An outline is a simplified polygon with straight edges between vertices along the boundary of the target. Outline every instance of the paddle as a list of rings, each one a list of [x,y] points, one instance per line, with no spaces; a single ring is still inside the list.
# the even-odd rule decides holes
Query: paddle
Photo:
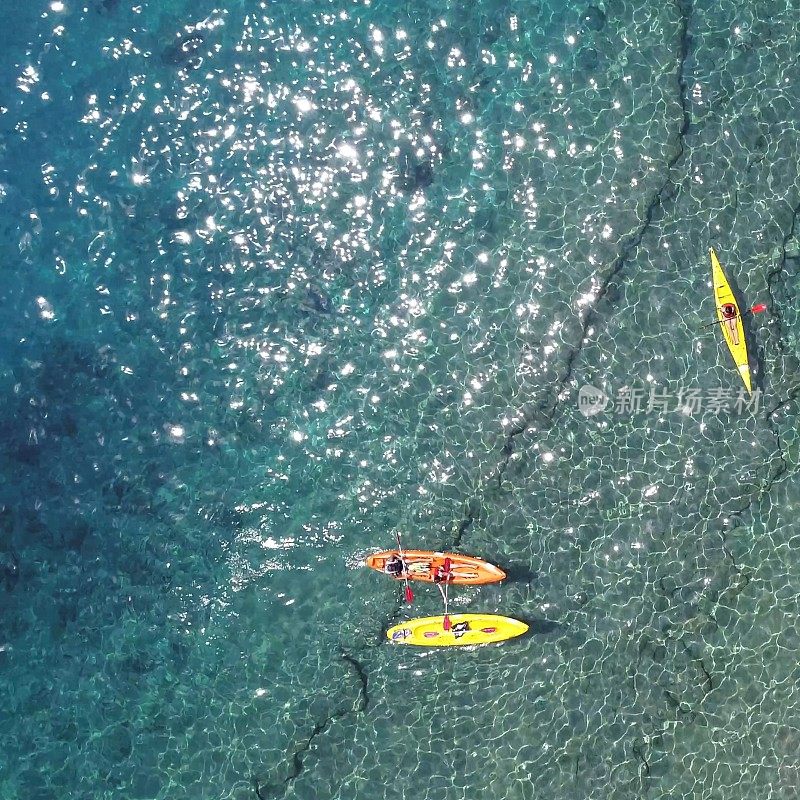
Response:
[[[406,601],[410,604],[414,601],[414,594],[410,587],[409,583],[407,567],[401,543],[400,534],[398,531],[396,537],[401,560],[403,561],[405,587],[404,592]]]
[[[767,305],[759,303],[746,310],[744,313],[761,313],[767,310]],[[705,328],[714,325],[726,322],[731,319],[735,319],[744,315],[737,314],[722,320],[718,320],[702,325],[701,328]]]
[[[448,631],[452,628],[450,619],[448,615],[448,589],[451,567],[451,559],[446,556],[443,567],[443,572],[445,576],[445,583],[444,590],[439,586],[441,592],[443,596],[445,607],[445,612],[443,622],[443,627],[444,631]]]

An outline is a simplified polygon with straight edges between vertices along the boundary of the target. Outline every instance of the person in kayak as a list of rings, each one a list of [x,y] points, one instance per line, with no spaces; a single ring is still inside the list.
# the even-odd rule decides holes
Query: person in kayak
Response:
[[[384,565],[384,571],[389,575],[396,578],[402,577],[406,571],[406,567],[401,557],[394,552]]]
[[[432,578],[434,583],[451,582],[456,578],[451,566],[447,569],[442,565],[437,565],[433,570]]]
[[[738,315],[736,307],[733,303],[726,303],[721,306],[721,310],[723,318],[723,323],[727,328],[734,346],[739,344],[738,326],[736,321],[739,315]]]

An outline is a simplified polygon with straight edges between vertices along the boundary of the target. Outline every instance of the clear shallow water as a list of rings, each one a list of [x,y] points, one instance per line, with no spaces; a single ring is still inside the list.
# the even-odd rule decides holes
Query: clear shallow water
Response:
[[[2,105],[2,465],[0,784],[3,797],[558,797],[795,797],[798,785],[796,484],[798,181],[796,15],[782,3],[625,5],[268,4],[131,4],[108,1],[8,11],[2,70],[9,91]],[[436,593],[420,589],[410,611],[381,579],[357,566],[369,548],[389,545],[396,527],[414,544],[479,553],[512,572],[504,586],[459,592],[455,606],[533,620],[534,634],[507,646],[448,654],[390,648],[381,633],[394,619],[437,611]],[[706,250],[712,243],[748,301],[772,306],[752,331],[764,396],[757,415],[580,415],[579,386],[738,387],[728,354],[715,335],[697,328],[713,315]]]

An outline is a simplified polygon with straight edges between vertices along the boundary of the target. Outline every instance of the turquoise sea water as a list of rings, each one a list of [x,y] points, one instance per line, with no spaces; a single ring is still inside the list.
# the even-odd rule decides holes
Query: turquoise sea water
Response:
[[[0,137],[0,798],[372,799],[795,798],[800,790],[798,435],[800,67],[796,4],[787,2],[371,2],[37,1],[4,5]],[[436,591],[419,585],[411,608],[384,578],[359,566],[366,553],[391,546],[399,530],[408,545],[475,553],[510,572],[504,585],[452,591],[452,609],[501,613],[528,620],[532,633],[506,645],[446,652],[390,646],[382,631],[399,620],[441,612]],[[739,392],[739,380],[714,320],[707,247],[715,246],[743,301],[770,306],[747,323],[760,402],[756,410],[579,413],[578,388]]]

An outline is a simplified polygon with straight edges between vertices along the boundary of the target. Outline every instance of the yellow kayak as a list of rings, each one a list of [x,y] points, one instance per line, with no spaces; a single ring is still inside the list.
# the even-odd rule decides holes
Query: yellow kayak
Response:
[[[522,635],[528,630],[528,625],[518,620],[497,615],[485,614],[449,614],[451,625],[450,630],[444,631],[444,616],[437,616],[413,619],[390,628],[387,632],[387,638],[394,643],[427,646],[456,646],[489,644],[506,640]]]
[[[718,322],[732,356],[747,390],[752,393],[749,362],[741,312],[732,291],[715,251],[711,247],[710,252],[712,267],[712,277]],[[732,306],[735,310],[735,316],[727,319],[722,311],[725,306]]]

